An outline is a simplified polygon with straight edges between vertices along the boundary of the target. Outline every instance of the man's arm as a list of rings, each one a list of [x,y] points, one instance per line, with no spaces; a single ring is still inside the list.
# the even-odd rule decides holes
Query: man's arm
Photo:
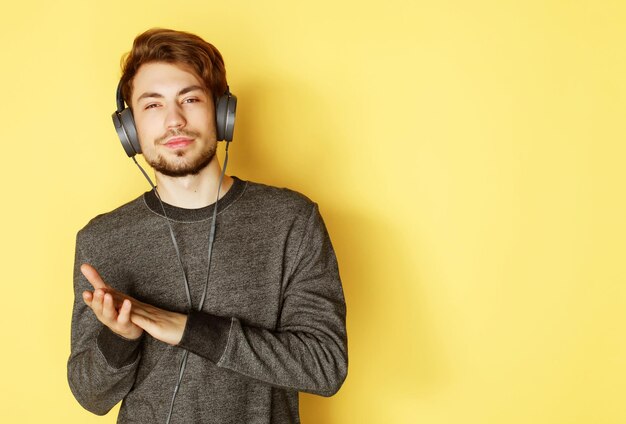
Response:
[[[295,261],[288,272],[289,278],[283,290],[279,320],[276,328],[271,330],[249,325],[235,318],[222,318],[204,314],[202,318],[189,317],[186,332],[180,344],[193,352],[214,361],[217,365],[275,386],[329,396],[338,391],[347,375],[347,339],[345,323],[346,307],[335,255],[327,232],[316,205],[313,204]],[[202,330],[216,333],[203,344],[196,334],[202,334]]]
[[[68,362],[68,382],[75,397],[84,408],[98,415],[105,414],[126,395],[134,383],[140,353],[141,337],[132,340],[122,337],[100,322],[94,312],[85,302],[84,291],[93,288],[81,272],[80,265],[90,260],[81,251],[81,233],[77,238],[74,272],[74,293],[75,297],[72,317],[71,344],[71,353]],[[103,291],[94,302],[103,308],[106,303]],[[123,321],[127,311],[119,310]],[[89,297],[89,301],[93,304],[93,297]]]
[[[278,387],[330,396],[339,389],[347,374],[347,342],[345,324],[345,304],[334,251],[317,207],[313,207],[310,217],[286,286],[283,290],[281,311],[277,328],[271,330],[246,324],[233,317],[222,317],[203,312],[193,311],[187,316],[157,308],[135,300],[115,291],[105,284],[93,268],[83,267],[96,293],[101,289],[111,294],[111,302],[120,312],[126,298],[132,302],[130,320],[157,339],[170,344],[175,344],[209,360],[219,366]]]

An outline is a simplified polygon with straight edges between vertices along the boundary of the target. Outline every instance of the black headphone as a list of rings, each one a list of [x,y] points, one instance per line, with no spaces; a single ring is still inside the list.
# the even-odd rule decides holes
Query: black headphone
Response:
[[[131,109],[126,107],[121,91],[121,80],[117,87],[116,96],[117,109],[112,115],[112,120],[122,145],[127,155],[131,157],[141,153],[141,149],[134,120]],[[217,141],[226,141],[230,142],[233,138],[237,98],[231,94],[227,86],[226,92],[216,99],[215,105],[216,123],[216,131]]]

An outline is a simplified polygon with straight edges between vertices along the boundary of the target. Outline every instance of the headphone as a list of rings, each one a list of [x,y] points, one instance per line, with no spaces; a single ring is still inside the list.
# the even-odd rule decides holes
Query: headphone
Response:
[[[141,149],[134,120],[131,109],[126,107],[121,91],[121,81],[117,85],[116,96],[117,109],[112,115],[112,120],[122,145],[128,157],[133,157],[137,154],[141,154]],[[237,102],[237,97],[232,94],[227,86],[226,92],[216,99],[215,103],[216,125],[216,131],[217,141],[225,141],[230,142],[233,138],[236,108]]]

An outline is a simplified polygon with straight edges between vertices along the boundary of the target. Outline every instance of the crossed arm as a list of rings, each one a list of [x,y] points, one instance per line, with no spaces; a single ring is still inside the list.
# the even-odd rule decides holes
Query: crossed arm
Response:
[[[139,301],[118,291],[106,284],[94,267],[88,264],[81,264],[81,272],[94,288],[93,292],[87,290],[82,293],[83,300],[92,310],[99,321],[115,333],[127,339],[132,340],[138,339],[145,330],[154,338],[171,345],[177,345],[182,338],[188,315],[164,310]]]

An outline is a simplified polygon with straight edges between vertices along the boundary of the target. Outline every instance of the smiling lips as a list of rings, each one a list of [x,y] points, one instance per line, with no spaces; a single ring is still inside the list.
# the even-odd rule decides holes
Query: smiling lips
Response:
[[[173,149],[181,148],[185,147],[193,142],[193,139],[188,137],[184,137],[178,136],[179,137],[174,137],[169,139],[165,144],[166,147]]]

